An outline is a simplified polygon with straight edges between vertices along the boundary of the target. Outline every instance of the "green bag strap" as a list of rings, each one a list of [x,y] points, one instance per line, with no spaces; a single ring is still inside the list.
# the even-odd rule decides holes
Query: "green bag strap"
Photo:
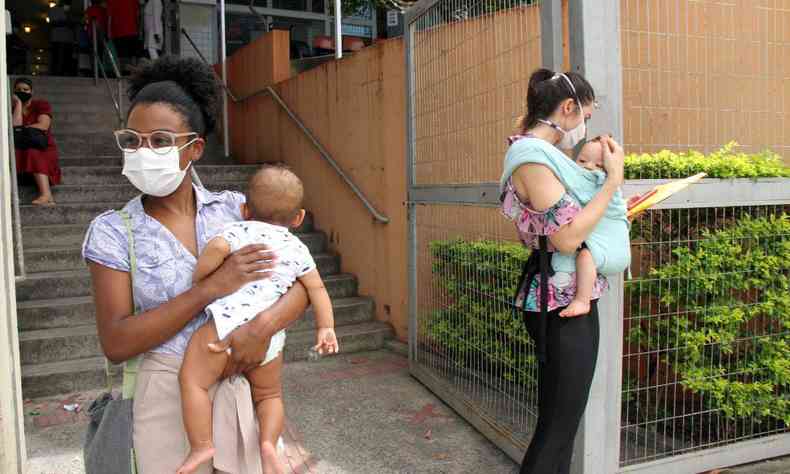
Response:
[[[141,356],[137,356],[125,362],[123,370],[122,393],[122,399],[128,399],[133,398],[136,386],[136,380]],[[134,277],[137,267],[133,229],[131,218],[125,210],[115,211],[123,220],[127,233],[129,249],[130,267],[130,277],[132,281],[132,290],[134,309],[135,315],[139,312],[134,301]],[[105,367],[108,392],[112,391],[112,375],[109,360],[105,358]]]

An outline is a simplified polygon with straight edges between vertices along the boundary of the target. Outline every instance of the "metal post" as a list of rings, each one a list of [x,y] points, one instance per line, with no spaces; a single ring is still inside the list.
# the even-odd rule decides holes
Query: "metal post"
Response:
[[[227,61],[226,38],[225,0],[220,0],[220,31],[221,53],[222,81],[226,89],[227,87]],[[228,112],[228,99],[227,94],[223,94],[223,136],[224,154],[227,159],[230,155],[229,148],[229,135]]]
[[[542,59],[543,66],[548,69],[555,71],[561,70],[563,65],[562,28],[562,0],[545,0],[540,4],[541,26],[541,37]]]
[[[341,59],[343,54],[342,35],[342,7],[341,0],[335,0],[335,59]]]
[[[94,86],[98,85],[98,64],[99,58],[97,42],[97,30],[96,23],[94,20],[92,23],[92,36],[93,58]]]
[[[414,125],[415,98],[414,89],[415,85],[413,51],[415,25],[407,16],[404,20],[405,29],[404,33],[406,69],[406,104],[407,108],[406,119],[407,140],[406,147],[407,157],[406,161],[407,171],[407,197],[416,183],[413,163],[415,154],[415,134]],[[407,251],[408,295],[408,313],[409,359],[411,367],[415,364],[417,328],[417,228],[415,204],[408,197],[407,208],[408,236]]]
[[[600,109],[594,113],[588,127],[588,136],[594,136],[603,133],[611,133],[617,141],[623,142],[622,83],[620,8],[620,0],[599,0],[594,2],[579,0],[569,0],[568,10],[570,43],[569,47],[571,70],[583,74],[595,90]]]
[[[577,435],[574,451],[572,473],[577,474],[596,474],[617,472],[619,466],[621,395],[622,382],[623,282],[622,276],[614,276],[609,279],[611,289],[601,300],[599,305],[600,323],[600,341],[597,365],[586,410]],[[610,133],[619,141],[623,140],[621,45],[620,36],[620,0],[568,0],[570,55],[571,70],[583,74],[595,90],[600,109],[595,111],[588,126],[588,136],[604,133]]]

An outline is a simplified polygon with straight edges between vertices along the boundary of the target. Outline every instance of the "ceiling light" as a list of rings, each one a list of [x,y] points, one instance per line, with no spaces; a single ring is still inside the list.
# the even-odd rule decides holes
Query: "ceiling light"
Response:
[[[46,23],[50,23],[50,18],[47,16],[45,19]]]
[[[56,2],[52,1],[49,2],[49,7],[52,8],[54,8],[56,6]]]
[[[24,26],[23,30],[24,30],[25,33],[30,33],[31,31],[31,27],[29,26]]]

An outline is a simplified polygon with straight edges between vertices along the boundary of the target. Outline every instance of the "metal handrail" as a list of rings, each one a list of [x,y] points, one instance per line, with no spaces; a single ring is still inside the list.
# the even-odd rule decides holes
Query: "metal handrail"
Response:
[[[8,139],[9,151],[9,157],[11,176],[10,175],[12,202],[12,216],[14,224],[14,250],[16,254],[17,267],[19,274],[15,276],[15,281],[24,281],[27,277],[24,255],[21,227],[21,218],[17,177],[16,159],[13,155],[15,148],[13,128],[13,111],[9,102],[8,116],[9,114],[9,135]]]
[[[325,161],[327,161],[330,165],[350,188],[371,214],[375,220],[385,224],[390,222],[390,219],[376,209],[370,201],[361,190],[345,172],[318,140],[312,132],[287,105],[276,91],[271,86],[267,86],[262,89],[240,98],[236,97],[225,83],[224,81],[219,81],[226,93],[234,103],[240,103],[262,94],[269,94],[274,100],[300,129],[311,142]],[[182,27],[182,33],[195,50],[201,59],[206,65],[210,65],[191,39],[186,31]],[[212,68],[216,76],[216,71]]]
[[[94,83],[98,82],[98,70],[100,70],[109,94],[112,100],[117,116],[120,127],[123,125],[122,101],[123,91],[122,78],[120,69],[112,50],[108,46],[108,39],[102,35],[101,40],[109,58],[114,72],[117,78],[118,84],[117,101],[113,92],[107,75],[103,67],[99,68],[99,49],[98,44],[99,32],[94,21],[92,24],[93,39],[94,73]]]

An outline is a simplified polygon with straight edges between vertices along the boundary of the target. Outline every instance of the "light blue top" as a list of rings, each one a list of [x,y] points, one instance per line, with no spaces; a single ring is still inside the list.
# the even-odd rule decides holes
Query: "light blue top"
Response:
[[[156,308],[191,288],[193,275],[197,260],[165,226],[145,213],[140,196],[130,201],[124,208],[131,217],[137,266],[133,281],[135,305],[142,312]],[[130,266],[126,228],[120,216],[115,211],[109,211],[95,218],[88,229],[83,246],[82,254],[85,259],[119,271],[130,272]],[[241,220],[240,205],[246,201],[244,195],[233,192],[214,193],[196,186],[195,191],[197,207],[196,228],[198,251],[202,251],[210,239],[221,231],[226,224]],[[158,353],[182,356],[193,333],[207,320],[206,312],[201,312],[176,335],[152,351]]]
[[[589,171],[579,166],[561,151],[546,141],[537,138],[527,137],[517,141],[510,146],[504,160],[504,170],[500,183],[501,191],[504,191],[510,178],[517,168],[528,163],[542,164],[550,169],[557,177],[569,193],[584,206],[599,192],[606,178],[602,171]],[[606,275],[624,272],[630,264],[629,223],[626,216],[627,208],[622,192],[618,190],[611,200],[604,215],[585,241],[592,255],[599,273]],[[558,252],[552,256],[552,266],[555,271],[571,273],[575,271],[575,254],[562,254]]]

